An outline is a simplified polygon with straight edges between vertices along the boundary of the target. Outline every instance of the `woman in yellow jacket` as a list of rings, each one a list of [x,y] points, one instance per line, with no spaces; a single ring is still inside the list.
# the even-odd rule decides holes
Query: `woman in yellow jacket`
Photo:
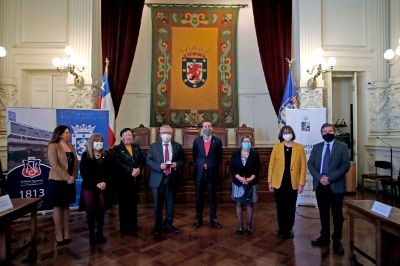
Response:
[[[278,137],[280,143],[274,145],[269,164],[268,175],[268,182],[269,190],[274,192],[276,202],[278,223],[279,228],[278,233],[278,238],[283,239],[292,239],[294,236],[292,229],[294,224],[297,195],[298,194],[302,193],[305,184],[306,172],[306,157],[303,145],[294,142],[295,138],[294,130],[289,126],[285,126],[281,128]]]

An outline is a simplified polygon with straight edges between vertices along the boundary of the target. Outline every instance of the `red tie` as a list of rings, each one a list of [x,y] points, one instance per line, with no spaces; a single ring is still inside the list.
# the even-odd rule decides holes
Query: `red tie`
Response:
[[[165,145],[165,149],[164,160],[165,162],[170,161],[169,154],[168,144],[163,144]],[[165,175],[169,175],[171,171],[169,164],[166,169],[164,171]]]

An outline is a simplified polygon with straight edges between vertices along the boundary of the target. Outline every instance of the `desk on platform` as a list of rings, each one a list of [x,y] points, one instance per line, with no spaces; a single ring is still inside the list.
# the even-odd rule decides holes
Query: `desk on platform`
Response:
[[[33,263],[36,262],[37,254],[36,242],[37,228],[37,208],[41,198],[25,198],[23,199],[11,199],[12,205],[13,203],[13,208],[9,210],[0,213],[0,261],[7,261],[11,260],[12,255],[11,250],[11,223],[15,220],[29,213],[30,213],[31,227],[31,241],[28,243],[31,247],[30,253],[24,262],[29,262]]]
[[[356,251],[369,260],[377,265],[400,265],[400,209],[393,207],[388,218],[386,218],[376,213],[371,211],[372,206],[374,202],[373,200],[345,200],[344,205],[348,207],[348,242],[350,250],[348,256],[352,262],[356,261],[354,251]],[[374,225],[375,229],[376,256],[374,258],[356,246],[354,242],[354,233],[355,217],[358,217]]]

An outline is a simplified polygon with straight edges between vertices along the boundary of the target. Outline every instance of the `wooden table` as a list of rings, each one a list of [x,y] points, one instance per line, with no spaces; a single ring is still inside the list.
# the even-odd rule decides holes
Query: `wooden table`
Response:
[[[37,256],[36,238],[37,230],[37,208],[41,198],[25,198],[23,199],[11,199],[12,205],[13,203],[13,208],[3,212],[0,212],[0,260],[2,262],[11,260],[12,255],[11,250],[11,223],[15,220],[29,213],[30,213],[31,227],[31,241],[21,248],[25,248],[27,245],[31,245],[31,249],[29,254],[27,258],[23,260],[23,262],[32,263],[36,262]]]
[[[388,218],[386,218],[376,213],[371,211],[374,201],[372,200],[345,200],[344,205],[348,207],[348,242],[350,250],[348,256],[352,264],[357,264],[357,261],[354,252],[355,251],[377,265],[400,265],[400,209],[393,207]],[[375,228],[376,257],[374,258],[356,246],[354,242],[354,226],[355,217],[358,217],[373,224]]]

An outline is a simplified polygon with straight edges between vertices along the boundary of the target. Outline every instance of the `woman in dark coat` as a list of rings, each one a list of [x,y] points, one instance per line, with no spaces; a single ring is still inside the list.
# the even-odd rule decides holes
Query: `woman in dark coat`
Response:
[[[104,141],[102,136],[99,134],[93,134],[89,139],[86,150],[82,155],[80,165],[80,171],[82,178],[82,191],[80,205],[80,209],[86,211],[89,230],[89,242],[92,246],[98,243],[106,243],[107,241],[103,234],[104,216],[107,207],[106,194],[105,192],[110,179],[110,158],[107,152],[103,148]],[[95,226],[97,222],[97,231],[95,234]]]
[[[242,210],[245,204],[247,211],[247,234],[253,234],[253,203],[257,202],[258,197],[257,192],[257,187],[260,170],[260,161],[258,153],[251,148],[253,142],[251,136],[246,136],[241,139],[241,149],[233,152],[231,160],[232,190],[232,198],[236,203],[236,210],[238,221],[238,226],[236,232],[239,235],[243,233]]]
[[[134,234],[138,231],[137,212],[137,206],[138,190],[142,171],[145,163],[143,153],[139,146],[133,142],[133,134],[130,128],[125,128],[120,131],[121,141],[119,145],[114,146],[113,151],[114,166],[117,171],[117,175],[115,180],[119,204],[120,231],[124,234]]]

